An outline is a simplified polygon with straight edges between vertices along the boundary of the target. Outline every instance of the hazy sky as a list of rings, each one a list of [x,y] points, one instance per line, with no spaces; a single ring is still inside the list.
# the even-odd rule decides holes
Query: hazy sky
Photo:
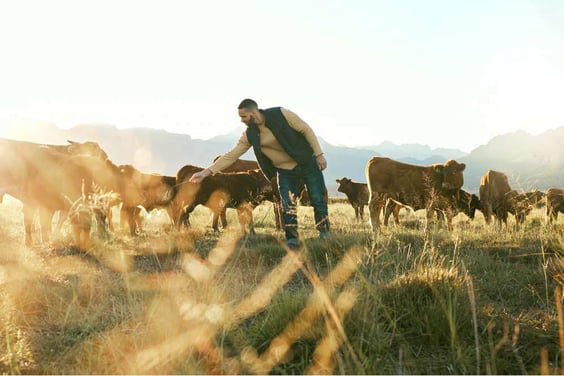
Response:
[[[24,119],[37,119],[66,128],[83,123],[106,123],[122,128],[152,127],[203,139],[241,129],[236,107],[244,97],[254,98],[261,107],[283,106],[296,112],[324,139],[334,144],[353,145],[379,144],[383,141],[426,144],[432,147],[451,147],[469,151],[497,135],[521,128],[533,134],[564,125],[564,0],[342,0],[287,0],[281,1],[221,0],[136,0],[50,1],[0,0],[0,122],[5,136]]]

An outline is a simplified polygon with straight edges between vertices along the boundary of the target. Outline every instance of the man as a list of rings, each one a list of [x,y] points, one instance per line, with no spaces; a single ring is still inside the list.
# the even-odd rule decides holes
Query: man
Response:
[[[285,235],[288,247],[294,249],[299,248],[299,243],[296,199],[299,195],[299,184],[302,180],[307,189],[314,212],[316,227],[320,234],[320,238],[324,239],[329,237],[329,227],[327,199],[327,190],[322,172],[327,167],[327,163],[316,136],[310,126],[301,119],[294,113],[282,107],[259,109],[257,103],[251,99],[244,99],[237,108],[241,120],[247,127],[235,146],[209,167],[204,170],[193,175],[189,181],[197,183],[209,176],[225,169],[252,147],[261,170],[268,180],[277,177],[282,206]]]

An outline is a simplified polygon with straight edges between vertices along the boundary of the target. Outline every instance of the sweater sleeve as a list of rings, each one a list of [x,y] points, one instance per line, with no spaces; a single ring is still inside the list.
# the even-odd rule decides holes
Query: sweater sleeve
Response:
[[[314,153],[316,157],[323,154],[321,147],[317,138],[312,128],[295,113],[285,108],[281,108],[281,111],[291,127],[297,131],[303,134],[306,139],[312,148]]]
[[[243,132],[241,136],[234,147],[219,158],[210,166],[207,168],[214,174],[220,172],[230,166],[240,157],[246,152],[250,149],[251,145],[247,139],[246,132]]]

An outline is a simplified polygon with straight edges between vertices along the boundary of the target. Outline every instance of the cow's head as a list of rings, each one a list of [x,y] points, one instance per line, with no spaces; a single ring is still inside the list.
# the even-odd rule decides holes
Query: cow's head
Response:
[[[273,195],[273,187],[271,181],[266,178],[259,168],[255,170],[251,170],[246,172],[251,177],[253,181],[253,185],[250,189],[251,202],[255,205],[259,204],[263,201],[272,197]]]
[[[106,152],[100,147],[98,143],[90,141],[82,142],[78,142],[67,140],[69,144],[67,148],[70,154],[77,155],[86,155],[97,158],[103,160],[109,159]]]
[[[478,196],[474,194],[472,194],[467,197],[469,197],[468,206],[468,210],[467,214],[470,219],[474,219],[476,210],[481,210],[481,203]]]
[[[341,178],[343,179],[336,179],[336,181],[339,185],[337,189],[338,192],[346,193],[351,191],[351,183],[352,183],[351,179],[349,179],[345,177]]]
[[[531,205],[533,205],[538,208],[539,208],[545,204],[544,197],[545,199],[546,194],[543,192],[536,189],[527,193],[527,196]]]
[[[461,188],[464,182],[463,177],[463,172],[466,167],[464,163],[459,163],[454,160],[449,160],[443,164],[437,164],[433,166],[435,173],[439,174],[441,175],[442,187],[444,189],[453,190],[457,190]]]

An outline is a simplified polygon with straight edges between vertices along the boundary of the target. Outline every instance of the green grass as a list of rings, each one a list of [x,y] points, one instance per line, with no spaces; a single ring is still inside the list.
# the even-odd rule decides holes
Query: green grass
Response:
[[[550,228],[544,226],[543,209],[535,210],[519,233],[511,226],[501,231],[494,226],[486,228],[480,213],[473,222],[461,215],[455,218],[453,233],[440,229],[424,232],[422,211],[409,215],[407,225],[385,227],[374,240],[368,222],[356,222],[351,205],[336,202],[329,206],[333,232],[331,240],[319,240],[314,229],[312,208],[299,208],[300,233],[304,242],[303,254],[287,254],[282,233],[276,231],[270,205],[256,207],[254,215],[257,236],[238,235],[235,211],[228,211],[228,219],[234,228],[215,233],[211,229],[211,217],[208,210],[198,206],[191,218],[193,228],[179,232],[166,230],[167,216],[153,215],[146,219],[145,232],[136,238],[120,232],[107,239],[95,239],[95,247],[86,253],[75,248],[67,226],[47,245],[24,248],[20,205],[7,198],[0,208],[0,372],[12,374],[169,374],[244,373],[302,374],[322,369],[335,374],[539,374],[543,370],[556,374],[562,369],[555,290],[564,283],[564,240],[562,221]],[[541,352],[548,351],[548,363],[542,364]]]

